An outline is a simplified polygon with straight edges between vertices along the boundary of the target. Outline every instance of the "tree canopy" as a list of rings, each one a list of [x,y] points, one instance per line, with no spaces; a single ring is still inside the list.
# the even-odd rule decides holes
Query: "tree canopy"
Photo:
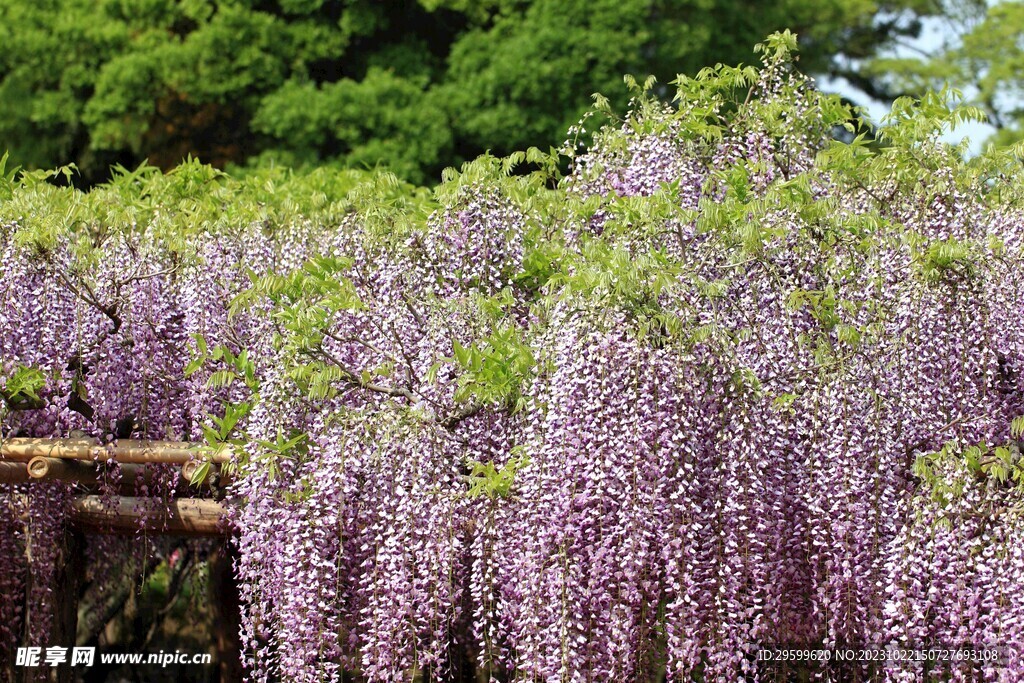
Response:
[[[969,98],[986,112],[987,121],[997,130],[991,142],[1005,146],[1024,139],[1024,42],[1020,39],[1024,32],[1024,4],[1017,2],[977,2],[970,0],[952,4],[947,10],[950,28],[942,46],[933,52],[924,54],[905,50],[896,55],[875,59],[864,67],[864,74],[886,92],[921,93],[951,85],[962,89]]]
[[[941,9],[928,0],[785,0],[769,3],[740,0],[422,0],[415,2],[364,0],[66,0],[0,0],[0,150],[7,148],[16,162],[35,169],[77,163],[87,183],[106,178],[111,163],[134,167],[144,159],[167,170],[192,154],[219,167],[253,159],[294,165],[335,162],[357,167],[382,164],[417,183],[488,150],[499,155],[558,139],[589,105],[591,93],[600,92],[624,104],[623,74],[655,75],[663,82],[713,64],[744,61],[750,45],[771,30],[792,29],[803,37],[803,68],[810,73],[836,72],[856,76],[858,63],[898,37],[916,32],[916,18]]]

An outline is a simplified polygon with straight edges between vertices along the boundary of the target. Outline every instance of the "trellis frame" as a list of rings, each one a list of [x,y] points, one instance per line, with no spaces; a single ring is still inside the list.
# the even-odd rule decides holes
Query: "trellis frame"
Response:
[[[12,438],[0,440],[0,484],[30,485],[35,482],[58,481],[85,487],[86,493],[74,497],[68,512],[68,528],[58,550],[53,638],[58,645],[74,644],[75,638],[84,534],[99,533],[165,535],[218,538],[222,541],[210,560],[211,589],[218,598],[211,601],[215,623],[219,678],[224,683],[241,679],[238,590],[232,573],[227,538],[231,532],[225,505],[211,497],[180,497],[167,501],[134,496],[139,484],[147,484],[155,473],[146,465],[155,464],[178,466],[184,481],[190,483],[197,466],[209,461],[212,467],[204,483],[191,490],[202,496],[211,496],[211,483],[227,483],[220,467],[232,459],[230,448],[207,454],[199,449],[200,444],[185,442],[122,440],[106,445],[87,439],[48,439]],[[118,462],[121,476],[117,496],[95,495],[104,477],[102,470],[108,462]],[[70,666],[63,664],[50,673],[50,681],[69,683],[73,678]],[[26,681],[34,675],[32,669],[25,669]]]
[[[208,494],[212,480],[219,479],[221,466],[231,460],[232,452],[227,448],[204,454],[195,442],[122,440],[108,444],[102,444],[90,439],[60,439],[10,438],[0,441],[0,483],[23,484],[41,481],[58,481],[86,486],[87,493],[75,497],[70,512],[70,522],[75,526],[91,533],[132,533],[143,529],[149,533],[196,536],[225,536],[228,532],[225,506],[212,498],[198,497],[178,498],[167,504],[156,505],[134,495],[138,483],[148,483],[153,474],[145,465],[160,464],[180,466],[183,480],[189,483],[199,464],[207,460],[213,465],[211,474],[196,492]],[[101,500],[95,490],[103,478],[100,468],[108,462],[118,462],[121,468],[120,496]]]

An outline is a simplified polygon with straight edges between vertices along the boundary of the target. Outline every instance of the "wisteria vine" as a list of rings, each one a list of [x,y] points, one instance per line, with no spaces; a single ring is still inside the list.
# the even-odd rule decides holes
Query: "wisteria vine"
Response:
[[[824,681],[841,670],[848,680],[1017,680],[1024,675],[1024,469],[1020,451],[1024,420],[1024,220],[1020,175],[1009,158],[993,154],[968,162],[938,136],[971,110],[947,107],[945,94],[896,104],[888,125],[871,144],[849,122],[849,112],[791,68],[792,36],[780,33],[763,45],[764,68],[718,68],[678,82],[677,106],[667,107],[641,85],[627,118],[598,132],[590,148],[482,159],[446,177],[431,199],[381,174],[243,185],[191,163],[166,177],[141,174],[81,196],[29,179],[11,187],[0,226],[0,349],[4,435],[65,436],[75,429],[110,440],[128,415],[134,436],[233,443],[240,454],[233,486],[244,665],[252,681],[459,680],[480,670],[496,681],[782,680],[801,671]],[[40,543],[32,505],[60,505],[60,492],[20,486],[0,496],[0,554],[0,640],[13,644],[24,613],[26,532]],[[1005,648],[1002,661],[765,664],[756,653],[770,643],[806,647],[967,645]],[[55,224],[47,212],[70,195],[88,218]],[[36,372],[38,393],[11,389]],[[108,207],[119,201],[135,207],[127,218]],[[219,207],[242,206],[226,219]],[[852,142],[833,138],[845,126]]]

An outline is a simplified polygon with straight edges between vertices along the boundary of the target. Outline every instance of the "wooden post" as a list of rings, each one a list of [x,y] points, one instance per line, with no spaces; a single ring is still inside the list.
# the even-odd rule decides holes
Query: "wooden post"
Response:
[[[218,666],[220,683],[233,683],[243,680],[243,670],[241,662],[240,617],[240,598],[232,567],[234,553],[231,552],[230,541],[224,540],[209,557],[209,601],[212,611],[212,626],[216,641],[216,659]]]
[[[29,605],[34,583],[39,578],[30,571],[26,577],[25,598],[26,604],[22,645],[27,642],[34,620],[50,617],[51,628],[47,642],[34,644],[42,648],[53,647],[67,648],[67,662],[52,668],[44,664],[41,656],[40,665],[17,670],[24,675],[18,677],[25,683],[37,683],[44,680],[48,683],[72,683],[74,673],[70,663],[71,654],[76,642],[78,602],[83,571],[82,561],[84,541],[81,535],[66,528],[57,543],[54,571],[50,583],[45,586],[50,596],[45,603]],[[26,552],[30,557],[34,551],[31,544],[35,542],[30,536]]]
[[[64,536],[56,569],[53,602],[53,628],[50,640],[52,645],[67,648],[67,660],[50,672],[50,680],[56,683],[71,683],[74,679],[74,671],[71,665],[71,652],[76,643],[78,607],[78,601],[83,572],[84,538],[74,529],[67,529]]]

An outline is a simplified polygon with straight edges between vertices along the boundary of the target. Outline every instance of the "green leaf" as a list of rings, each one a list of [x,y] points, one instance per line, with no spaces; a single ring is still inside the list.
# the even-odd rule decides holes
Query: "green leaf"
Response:
[[[208,461],[202,463],[195,468],[190,479],[190,485],[195,486],[201,485],[209,475],[211,467],[211,463]]]
[[[202,430],[206,444],[211,447],[217,447],[222,441],[221,433],[208,425],[201,425]]]
[[[1024,437],[1024,415],[1014,418],[1011,422],[1010,430],[1013,438],[1019,439]]]
[[[465,369],[469,369],[470,352],[461,344],[456,339],[452,342],[455,359],[459,365]]]

